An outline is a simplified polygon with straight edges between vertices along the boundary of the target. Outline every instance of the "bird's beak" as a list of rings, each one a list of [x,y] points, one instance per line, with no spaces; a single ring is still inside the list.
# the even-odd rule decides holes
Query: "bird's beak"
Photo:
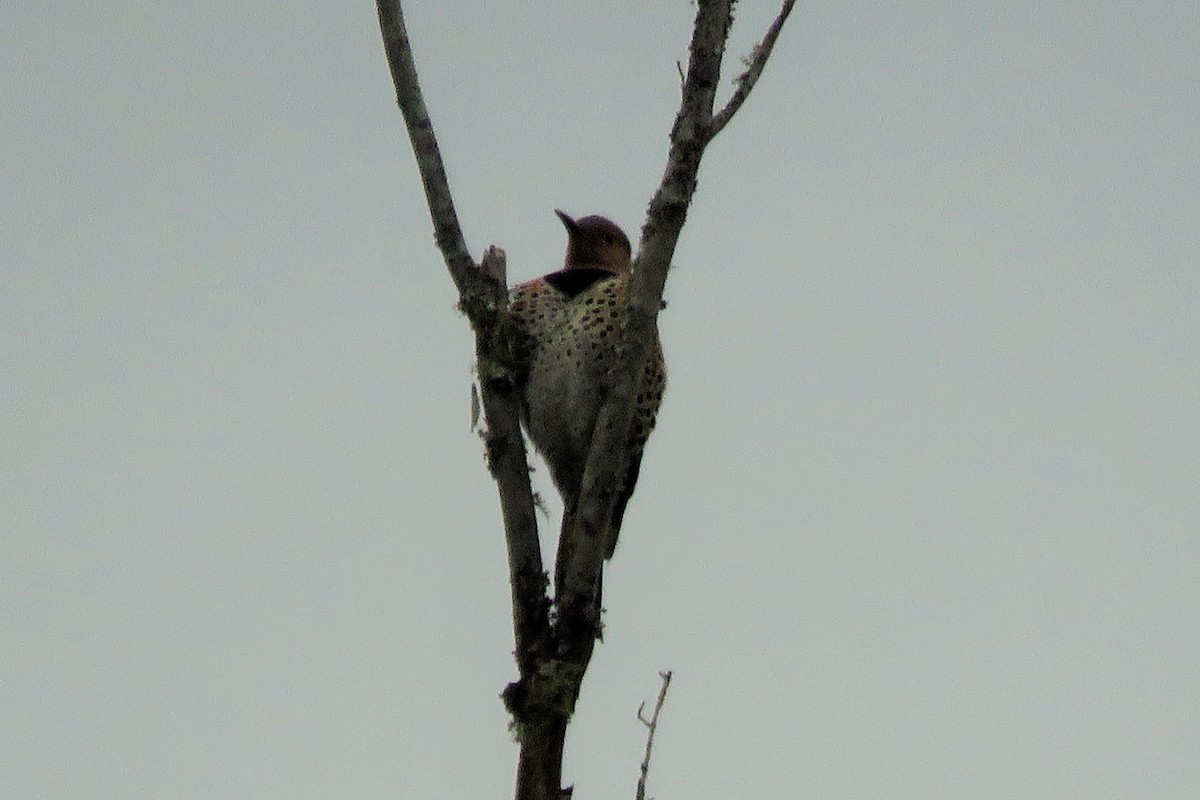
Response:
[[[576,221],[570,216],[564,212],[558,209],[555,209],[555,213],[565,226],[569,234],[574,234],[578,228]]]

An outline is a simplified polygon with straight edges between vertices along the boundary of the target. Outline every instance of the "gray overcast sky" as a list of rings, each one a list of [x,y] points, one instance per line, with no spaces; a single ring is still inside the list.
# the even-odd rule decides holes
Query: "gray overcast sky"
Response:
[[[657,798],[1194,798],[1200,796],[1200,263],[1200,6],[1193,2],[963,3],[800,3],[756,94],[708,153],[661,321],[672,381],[606,585],[607,624],[568,743],[567,776],[582,798],[632,797],[644,733],[633,712],[658,689],[657,669],[676,670],[649,788]],[[0,447],[0,796],[7,798],[262,798],[505,797],[516,761],[498,694],[514,672],[498,502],[468,424],[471,341],[438,253],[385,65],[372,3],[6,3],[0,14],[0,162],[3,166]],[[559,265],[565,236],[551,209],[607,213],[634,234],[662,168],[693,8],[673,2],[408,4],[418,62],[472,251],[502,243],[515,282]],[[730,71],[775,14],[774,3],[741,2]]]

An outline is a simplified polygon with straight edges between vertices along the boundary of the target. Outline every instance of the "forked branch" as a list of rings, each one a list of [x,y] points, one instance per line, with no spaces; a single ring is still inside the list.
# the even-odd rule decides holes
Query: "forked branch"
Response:
[[[557,615],[552,625],[526,455],[519,425],[520,393],[517,384],[516,340],[508,312],[501,251],[491,251],[481,266],[470,257],[456,213],[434,131],[422,95],[399,0],[376,0],[382,36],[400,107],[422,179],[438,245],[475,334],[481,401],[488,428],[486,437],[489,468],[497,482],[504,520],[512,593],[514,634],[520,679],[504,691],[520,742],[516,800],[560,800],[563,738],[599,630],[594,600],[605,555],[603,540],[624,466],[623,449],[630,425],[636,384],[653,335],[668,268],[697,185],[697,173],[705,148],[743,105],[764,67],[794,0],[785,0],[781,12],[751,56],[729,103],[715,116],[712,110],[731,18],[732,0],[699,0],[679,110],[672,129],[666,170],[650,203],[638,246],[617,366],[605,384],[606,400],[598,416],[576,515],[583,534],[560,570],[565,576],[556,594]],[[643,792],[654,728],[671,675],[663,672],[664,685],[652,720],[639,795]]]
[[[735,78],[736,86],[734,93],[723,109],[715,115],[710,126],[710,138],[716,136],[734,116],[748,97],[763,70],[783,27],[794,6],[794,0],[785,0],[781,9],[762,40],[753,50],[750,56],[745,60],[746,70]]]
[[[636,800],[644,800],[654,739],[657,729],[659,715],[663,707],[673,674],[671,671],[659,672],[662,683],[653,711],[649,719],[644,716],[644,703],[639,706],[637,717],[647,728],[647,739],[642,762],[640,766],[640,776],[637,784],[636,795]]]
[[[585,626],[603,564],[602,533],[606,528],[624,469],[623,456],[632,414],[632,399],[654,334],[668,269],[696,188],[699,166],[706,147],[742,106],[764,68],[794,0],[787,1],[751,59],[752,68],[727,106],[715,117],[713,111],[724,50],[732,19],[731,0],[701,0],[698,5],[683,87],[681,105],[672,129],[667,164],[658,188],[650,202],[633,267],[629,303],[617,368],[610,377],[606,402],[599,414],[583,480],[577,519],[582,534],[563,570],[565,589],[556,598],[561,619]],[[584,642],[572,640],[582,654]]]

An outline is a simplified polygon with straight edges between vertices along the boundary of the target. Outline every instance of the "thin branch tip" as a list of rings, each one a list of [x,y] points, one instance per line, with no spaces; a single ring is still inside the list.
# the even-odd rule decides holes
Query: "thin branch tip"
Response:
[[[643,760],[640,766],[640,776],[637,784],[636,795],[636,800],[645,800],[645,790],[649,772],[650,762],[655,735],[657,731],[658,718],[664,704],[673,672],[668,670],[659,672],[662,683],[652,714],[649,720],[644,719],[643,714],[644,702],[639,706],[638,717],[648,729],[647,740]]]
[[[710,139],[716,136],[729,122],[745,102],[764,69],[785,22],[793,9],[795,0],[784,0],[779,13],[768,29],[762,40],[753,47],[749,56],[741,59],[746,69],[734,78],[736,89],[724,108],[711,118],[708,133]]]

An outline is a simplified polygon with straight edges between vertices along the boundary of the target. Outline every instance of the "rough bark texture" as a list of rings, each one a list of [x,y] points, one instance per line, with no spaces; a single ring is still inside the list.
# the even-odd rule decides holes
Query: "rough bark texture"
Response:
[[[516,343],[513,329],[507,317],[507,289],[495,265],[476,265],[468,252],[457,217],[438,145],[422,96],[400,3],[378,0],[377,7],[386,55],[429,205],[437,243],[460,296],[460,307],[467,315],[475,335],[481,399],[488,428],[486,437],[489,468],[497,482],[502,510],[510,574],[516,658],[522,675],[537,668],[534,654],[549,630],[549,606],[524,442],[520,432],[519,397],[514,381]]]
[[[616,369],[609,377],[585,472],[576,522],[580,535],[558,572],[553,614],[538,538],[527,456],[519,424],[518,364],[515,331],[508,313],[502,252],[493,247],[478,265],[467,250],[430,120],[421,93],[399,0],[376,0],[387,60],[425,190],[438,244],[475,335],[481,402],[487,425],[485,436],[488,464],[499,490],[508,556],[518,679],[502,692],[520,747],[516,783],[516,800],[559,800],[571,793],[560,786],[565,733],[600,630],[594,598],[606,554],[602,533],[608,527],[621,475],[636,382],[652,340],[669,265],[697,184],[697,173],[706,146],[740,108],[758,78],[794,1],[787,0],[763,41],[755,49],[729,103],[717,114],[712,113],[726,39],[732,20],[732,0],[699,0],[681,106],[675,119],[665,173],[648,209],[636,257]]]

